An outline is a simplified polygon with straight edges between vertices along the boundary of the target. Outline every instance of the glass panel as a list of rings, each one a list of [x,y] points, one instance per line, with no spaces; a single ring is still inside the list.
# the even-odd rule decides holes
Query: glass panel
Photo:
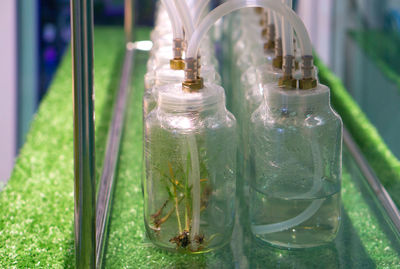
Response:
[[[400,143],[398,138],[400,133],[400,73],[400,2],[396,0],[367,0],[363,1],[353,0],[335,0],[328,1],[330,6],[326,12],[331,17],[329,22],[325,15],[318,14],[318,9],[314,9],[312,23],[319,29],[317,34],[311,30],[318,54],[327,54],[323,61],[344,81],[346,87],[372,123],[376,127],[386,143],[399,160],[400,156]],[[309,6],[318,5],[317,0],[311,1],[303,1],[299,0],[300,6],[310,2]]]
[[[400,235],[393,227],[386,213],[377,199],[346,148],[344,150],[343,163],[342,209],[343,213],[342,223],[337,239],[332,243],[323,247],[293,251],[279,249],[260,244],[251,235],[248,228],[239,223],[236,227],[230,244],[215,252],[198,255],[189,255],[177,254],[163,251],[155,247],[146,239],[143,220],[143,203],[141,187],[142,165],[142,120],[141,103],[144,86],[143,81],[146,66],[147,54],[137,51],[135,59],[133,85],[133,91],[130,101],[123,143],[120,158],[119,170],[114,199],[113,209],[110,221],[109,234],[105,257],[105,268],[114,268],[130,267],[141,268],[147,267],[162,268],[180,267],[205,268],[263,268],[267,267],[298,268],[357,268],[394,267],[400,265]]]

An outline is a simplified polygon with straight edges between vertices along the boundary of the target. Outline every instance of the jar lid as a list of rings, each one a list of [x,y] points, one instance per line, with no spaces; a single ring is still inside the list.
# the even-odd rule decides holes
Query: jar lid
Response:
[[[274,83],[275,84],[268,84],[264,85],[264,95],[265,101],[271,106],[291,105],[289,104],[298,105],[324,104],[329,103],[330,97],[330,91],[328,87],[324,85],[320,84],[315,88],[310,90],[290,89],[284,89],[280,87]]]
[[[224,91],[222,87],[215,84],[206,83],[203,89],[198,92],[189,93],[182,91],[182,84],[171,84],[163,86],[159,88],[158,97],[158,105],[160,109],[167,110],[172,110],[176,112],[186,112],[201,111],[211,106],[214,106],[218,104],[224,103],[225,99],[225,95]]]

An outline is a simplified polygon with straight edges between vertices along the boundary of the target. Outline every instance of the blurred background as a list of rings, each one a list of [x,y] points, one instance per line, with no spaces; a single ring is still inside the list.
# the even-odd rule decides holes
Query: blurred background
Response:
[[[399,128],[400,124],[400,0],[296,0],[294,6],[305,22],[311,35],[316,52],[331,69],[340,77],[351,94],[367,115],[396,156],[400,158]],[[36,111],[47,91],[59,64],[69,45],[70,37],[70,23],[69,0],[1,0],[0,5],[0,129],[0,184],[8,179],[19,150],[24,143],[26,134]],[[122,25],[123,17],[123,0],[95,0],[95,25]],[[141,0],[136,2],[138,13],[136,17],[137,23],[144,25],[152,25],[152,12],[155,0]]]

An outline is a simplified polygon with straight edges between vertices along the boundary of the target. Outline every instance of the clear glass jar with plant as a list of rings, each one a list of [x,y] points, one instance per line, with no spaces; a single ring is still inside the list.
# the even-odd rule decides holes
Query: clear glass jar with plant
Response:
[[[182,84],[166,85],[159,91],[157,108],[150,112],[145,122],[145,155],[146,177],[144,182],[145,224],[148,236],[155,245],[166,249],[194,253],[206,252],[222,246],[229,242],[234,223],[236,175],[236,119],[225,109],[225,96],[222,88],[214,84],[208,84],[197,92],[182,92]]]

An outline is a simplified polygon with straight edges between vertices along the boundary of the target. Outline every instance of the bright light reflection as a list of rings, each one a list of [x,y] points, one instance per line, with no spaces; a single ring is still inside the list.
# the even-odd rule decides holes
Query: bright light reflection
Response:
[[[193,126],[192,122],[189,118],[185,117],[178,117],[171,122],[174,127],[182,130],[183,129],[191,130],[189,129],[193,128]]]
[[[153,46],[153,42],[148,40],[143,40],[145,41],[138,41],[133,43],[131,42],[127,44],[127,48],[131,50],[132,49],[134,49],[144,51],[149,51],[151,50]]]

